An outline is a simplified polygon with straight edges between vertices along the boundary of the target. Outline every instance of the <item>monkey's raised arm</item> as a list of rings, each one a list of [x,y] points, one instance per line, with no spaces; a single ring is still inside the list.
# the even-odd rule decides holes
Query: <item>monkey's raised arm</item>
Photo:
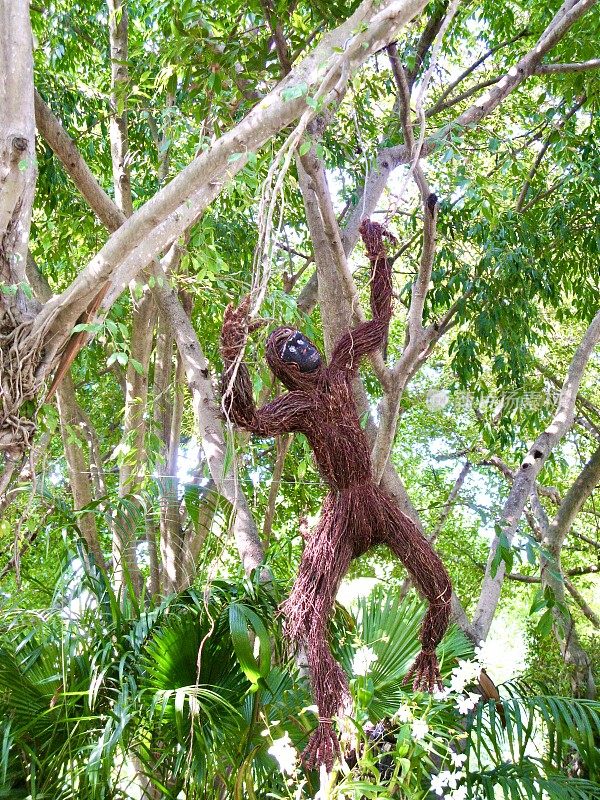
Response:
[[[255,406],[250,375],[246,366],[241,360],[236,368],[237,360],[245,345],[248,333],[263,323],[249,323],[247,318],[250,298],[246,296],[237,309],[229,305],[225,312],[221,335],[221,353],[224,363],[222,382],[223,408],[226,414],[236,425],[261,436],[273,436],[299,430],[307,410],[300,392],[295,392],[281,396],[259,409]]]
[[[361,224],[360,231],[371,265],[371,298],[372,320],[362,323],[342,336],[334,348],[331,359],[331,366],[341,369],[357,369],[361,357],[382,347],[387,341],[388,329],[392,314],[392,268],[387,256],[383,242],[384,236],[395,242],[395,238],[378,223],[365,219]]]

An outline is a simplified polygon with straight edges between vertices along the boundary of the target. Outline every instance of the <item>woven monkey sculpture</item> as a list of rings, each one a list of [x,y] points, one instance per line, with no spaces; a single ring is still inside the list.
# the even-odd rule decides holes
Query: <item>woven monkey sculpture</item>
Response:
[[[376,544],[385,544],[400,558],[417,588],[430,604],[420,631],[421,651],[408,673],[415,690],[432,691],[441,681],[435,649],[448,627],[452,584],[440,559],[409,517],[373,482],[369,446],[358,417],[353,398],[352,385],[361,357],[380,348],[386,339],[392,312],[391,268],[382,239],[390,236],[380,224],[364,219],[360,230],[371,265],[371,298],[372,318],[341,336],[333,350],[329,365],[325,365],[317,348],[299,330],[279,326],[267,339],[266,356],[270,369],[289,391],[258,410],[253,403],[251,378],[244,363],[235,364],[250,332],[262,323],[248,322],[249,297],[235,311],[230,305],[225,312],[221,338],[221,351],[224,361],[224,410],[235,424],[255,434],[270,437],[291,432],[304,432],[310,444],[319,470],[329,487],[318,526],[308,537],[295,584],[283,607],[286,635],[292,644],[306,649],[312,691],[319,710],[319,722],[302,756],[308,768],[323,764],[330,770],[340,747],[331,719],[349,702],[347,676],[331,654],[328,638],[328,624],[338,587],[352,560]]]

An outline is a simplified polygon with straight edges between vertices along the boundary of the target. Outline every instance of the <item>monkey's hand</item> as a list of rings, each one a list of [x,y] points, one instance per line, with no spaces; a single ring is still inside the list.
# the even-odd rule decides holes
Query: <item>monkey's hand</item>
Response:
[[[220,349],[224,361],[230,363],[236,360],[245,347],[249,333],[267,324],[265,320],[258,320],[250,321],[248,317],[250,305],[250,295],[246,295],[235,309],[233,304],[229,304],[225,310],[221,334]]]

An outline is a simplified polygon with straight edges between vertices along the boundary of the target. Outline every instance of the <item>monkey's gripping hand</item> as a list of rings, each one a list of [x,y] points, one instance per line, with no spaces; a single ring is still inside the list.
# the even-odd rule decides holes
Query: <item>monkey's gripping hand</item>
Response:
[[[396,243],[396,238],[383,226],[366,218],[361,223],[359,230],[364,243],[367,255],[371,263],[371,305],[373,318],[388,322],[392,315],[392,263],[387,257],[384,239],[388,239],[390,243]]]
[[[248,336],[251,332],[265,325],[265,320],[250,321],[248,317],[250,305],[250,295],[246,295],[236,309],[231,303],[226,308],[224,315],[220,343],[220,351],[224,361],[227,366],[236,361],[246,344]]]

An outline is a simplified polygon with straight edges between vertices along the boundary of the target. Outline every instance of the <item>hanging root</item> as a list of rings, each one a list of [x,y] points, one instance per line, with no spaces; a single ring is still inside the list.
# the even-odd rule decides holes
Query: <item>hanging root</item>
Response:
[[[416,659],[411,668],[405,677],[405,684],[413,678],[413,691],[432,692],[436,689],[442,690],[443,687],[437,657],[435,651],[426,650],[422,650]]]
[[[0,450],[10,462],[20,460],[24,452],[30,445],[36,430],[36,423],[30,418],[34,409],[26,409],[26,414],[22,414],[24,404],[34,399],[41,386],[41,382],[36,373],[42,350],[40,337],[31,337],[31,321],[20,322],[10,309],[2,309],[0,313]]]

